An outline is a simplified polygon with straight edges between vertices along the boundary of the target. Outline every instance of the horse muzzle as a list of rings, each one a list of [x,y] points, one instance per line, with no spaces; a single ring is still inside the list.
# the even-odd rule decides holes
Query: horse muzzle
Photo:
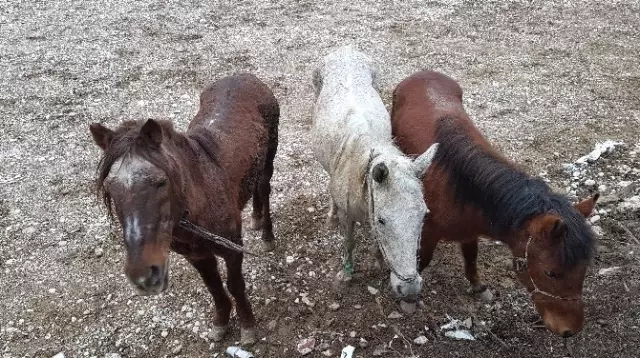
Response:
[[[393,291],[396,296],[404,301],[411,301],[416,299],[421,290],[422,286],[422,279],[419,274],[415,274],[407,277],[398,277],[393,271],[390,275],[390,284]]]
[[[138,269],[131,272],[127,271],[127,276],[139,295],[146,296],[159,294],[165,291],[169,286],[169,267],[168,262],[162,265],[153,265],[142,269]]]

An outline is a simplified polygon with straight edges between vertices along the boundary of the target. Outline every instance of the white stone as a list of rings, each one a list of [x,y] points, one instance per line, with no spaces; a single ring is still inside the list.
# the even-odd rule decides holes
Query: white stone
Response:
[[[414,339],[414,343],[418,345],[423,345],[427,343],[428,341],[427,337],[423,335],[421,335]]]

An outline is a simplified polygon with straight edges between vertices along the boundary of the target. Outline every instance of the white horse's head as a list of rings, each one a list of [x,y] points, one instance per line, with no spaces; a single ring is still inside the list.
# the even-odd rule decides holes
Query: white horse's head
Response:
[[[369,200],[369,218],[372,230],[382,252],[391,269],[390,281],[392,289],[397,296],[404,299],[412,299],[420,292],[422,280],[417,269],[417,255],[424,219],[429,210],[425,203],[422,190],[422,178],[430,165],[437,150],[438,144],[436,143],[414,160],[400,155],[396,152],[390,153],[372,151],[369,168],[367,174],[367,181]]]

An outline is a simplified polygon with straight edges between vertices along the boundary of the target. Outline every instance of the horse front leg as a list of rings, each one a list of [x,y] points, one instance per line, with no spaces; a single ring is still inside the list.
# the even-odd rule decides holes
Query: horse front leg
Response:
[[[338,212],[338,208],[333,199],[331,195],[329,195],[329,211],[327,216],[326,225],[328,229],[335,229],[339,224]]]
[[[344,217],[341,219],[343,232],[343,251],[342,260],[343,266],[336,277],[339,282],[347,282],[352,280],[354,268],[353,255],[353,251],[355,247],[354,226],[354,221],[349,218],[345,215],[340,215]]]
[[[464,260],[465,275],[471,286],[471,292],[483,301],[491,302],[493,298],[493,295],[486,285],[479,278],[477,266],[478,246],[478,238],[477,238],[460,243],[461,252]]]
[[[197,260],[187,259],[192,265],[198,271],[214,300],[215,306],[215,314],[213,322],[213,341],[220,341],[227,332],[232,304],[224,289],[217,265],[217,258],[212,255],[211,257]]]
[[[241,344],[246,345],[251,345],[255,343],[256,339],[256,333],[255,328],[256,324],[254,314],[253,316],[252,308],[246,295],[246,287],[242,271],[242,267],[243,253],[234,253],[225,258],[227,273],[227,287],[234,299],[241,330]]]

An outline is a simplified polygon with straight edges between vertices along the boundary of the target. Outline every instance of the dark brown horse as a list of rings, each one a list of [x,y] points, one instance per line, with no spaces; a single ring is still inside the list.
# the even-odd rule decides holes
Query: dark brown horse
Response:
[[[547,327],[559,336],[568,337],[582,330],[584,319],[584,307],[582,297],[583,282],[594,246],[594,235],[583,217],[592,213],[598,194],[573,206],[566,197],[552,192],[545,182],[531,177],[493,149],[466,114],[462,104],[462,90],[453,79],[435,72],[420,72],[409,77],[398,85],[393,94],[392,122],[393,132],[400,147],[407,154],[421,154],[432,144],[438,142],[440,147],[423,181],[425,198],[431,211],[425,218],[419,255],[421,271],[429,264],[435,247],[440,240],[459,241],[465,266],[465,274],[475,292],[486,292],[486,287],[478,277],[476,262],[479,236],[491,237],[508,245],[514,256],[514,266],[518,279],[528,290],[536,307]]]
[[[266,250],[273,249],[273,236],[269,205],[270,185],[278,138],[279,107],[276,99],[268,87],[252,75],[243,74],[224,78],[207,87],[200,96],[200,108],[185,134],[177,132],[169,121],[126,121],[113,131],[99,124],[91,124],[90,130],[95,141],[104,151],[98,170],[98,188],[111,217],[112,207],[123,228],[123,237],[127,254],[125,273],[141,295],[158,294],[168,288],[168,259],[170,250],[182,255],[197,269],[215,301],[214,340],[221,340],[227,329],[232,303],[224,290],[218,268],[217,255],[224,259],[227,270],[227,287],[234,299],[241,329],[241,342],[248,344],[255,342],[255,320],[245,292],[245,284],[242,274],[243,254],[223,247],[194,235],[179,226],[180,219],[187,213],[191,222],[241,245],[241,212],[248,200],[253,196],[253,228],[262,227],[262,239]]]

